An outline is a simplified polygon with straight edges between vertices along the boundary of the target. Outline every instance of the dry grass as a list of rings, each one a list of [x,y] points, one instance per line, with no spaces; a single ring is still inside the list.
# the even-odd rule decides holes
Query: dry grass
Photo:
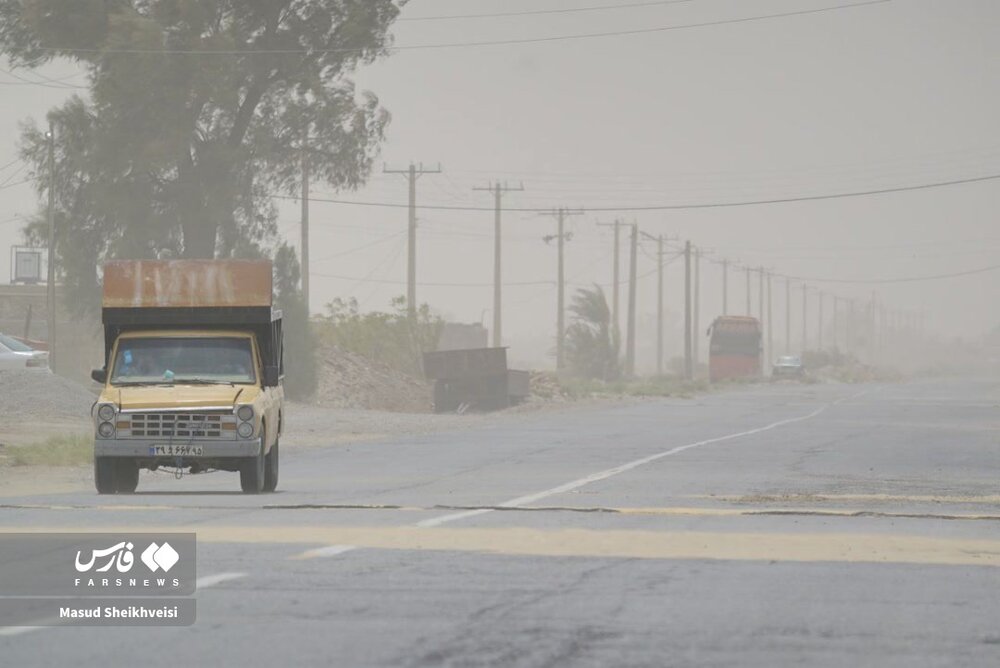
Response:
[[[76,466],[88,464],[93,461],[94,442],[93,437],[88,434],[67,434],[50,437],[43,441],[24,445],[8,446],[5,450],[7,464],[13,466]]]

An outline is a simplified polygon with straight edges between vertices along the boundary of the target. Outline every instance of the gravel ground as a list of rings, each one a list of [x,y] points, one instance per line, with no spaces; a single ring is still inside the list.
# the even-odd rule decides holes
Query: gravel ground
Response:
[[[386,365],[368,359],[363,356],[332,345],[324,345],[317,351],[318,375],[318,385],[315,401],[317,405],[334,408],[383,410],[387,411],[430,412],[432,405],[432,392],[430,384],[400,372]]]
[[[98,394],[88,387],[45,371],[0,371],[0,423],[5,422],[12,417],[22,420],[27,419],[55,420],[64,419],[73,419],[88,415]]]

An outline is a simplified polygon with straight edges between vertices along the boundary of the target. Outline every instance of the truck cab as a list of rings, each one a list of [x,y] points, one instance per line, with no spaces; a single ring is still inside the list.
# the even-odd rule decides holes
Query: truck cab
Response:
[[[133,493],[138,486],[139,469],[170,469],[179,474],[221,470],[239,473],[242,490],[247,493],[273,492],[278,484],[280,438],[284,424],[283,360],[281,314],[272,308],[271,263],[266,261],[119,261],[105,264],[102,318],[105,331],[105,364],[91,374],[94,380],[105,385],[93,410],[95,434],[95,485],[100,494]]]

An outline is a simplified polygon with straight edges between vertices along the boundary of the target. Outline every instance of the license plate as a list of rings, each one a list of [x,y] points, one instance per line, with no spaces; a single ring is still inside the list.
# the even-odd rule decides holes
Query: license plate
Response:
[[[203,456],[203,447],[192,445],[155,445],[149,447],[149,454],[153,456]]]

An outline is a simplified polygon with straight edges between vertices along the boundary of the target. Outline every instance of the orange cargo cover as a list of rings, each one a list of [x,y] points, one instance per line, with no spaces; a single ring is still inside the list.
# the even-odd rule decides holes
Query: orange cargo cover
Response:
[[[123,260],[109,262],[104,265],[103,306],[107,308],[233,307],[272,306],[272,266],[270,260]]]

